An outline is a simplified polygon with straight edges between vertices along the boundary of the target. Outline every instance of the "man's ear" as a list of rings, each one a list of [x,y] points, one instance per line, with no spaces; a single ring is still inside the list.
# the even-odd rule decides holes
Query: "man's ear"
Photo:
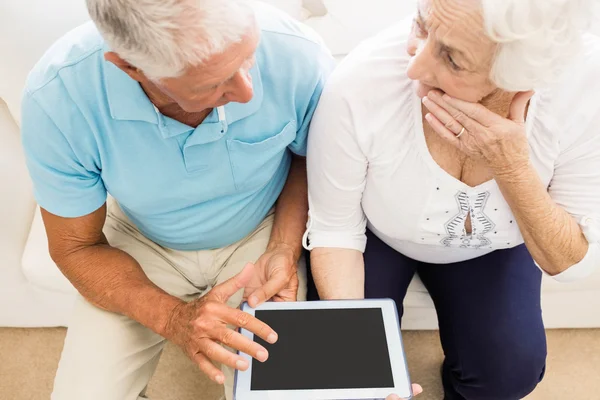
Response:
[[[137,68],[133,66],[126,61],[121,58],[117,53],[113,52],[106,52],[104,55],[105,60],[112,63],[120,69],[126,73],[133,79],[139,82],[146,81],[148,80],[143,73]]]

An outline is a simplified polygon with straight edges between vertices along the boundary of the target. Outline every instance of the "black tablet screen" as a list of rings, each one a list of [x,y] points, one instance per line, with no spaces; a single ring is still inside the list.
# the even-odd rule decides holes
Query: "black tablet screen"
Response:
[[[279,335],[279,340],[273,346],[255,336],[255,340],[269,350],[269,358],[264,364],[254,359],[252,365],[251,390],[295,390],[328,389],[389,388],[394,387],[394,383],[383,321],[382,310],[378,308],[363,308],[357,309],[283,310],[259,310],[255,312],[256,317],[271,326]]]

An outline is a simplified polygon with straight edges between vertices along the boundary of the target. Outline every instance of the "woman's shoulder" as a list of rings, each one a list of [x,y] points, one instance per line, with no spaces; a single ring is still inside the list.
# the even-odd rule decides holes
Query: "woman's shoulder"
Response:
[[[555,84],[550,86],[547,91],[556,94],[562,94],[561,98],[568,103],[583,96],[596,95],[600,86],[600,37],[590,34],[583,35],[583,42],[582,51],[566,67],[564,72]],[[600,102],[596,103],[600,106]]]
[[[580,139],[582,135],[588,134],[596,126],[592,126],[600,117],[600,37],[588,33],[584,38],[582,51],[567,68],[562,76],[555,84],[543,89],[538,90],[539,109],[537,118],[546,131],[550,129],[563,150]]]
[[[328,85],[341,95],[347,100],[358,99],[365,101],[378,101],[392,92],[396,93],[406,87],[410,90],[410,80],[407,76],[406,72],[410,58],[407,53],[406,46],[410,30],[410,23],[406,21],[401,21],[376,35],[362,42],[340,62],[329,79]]]

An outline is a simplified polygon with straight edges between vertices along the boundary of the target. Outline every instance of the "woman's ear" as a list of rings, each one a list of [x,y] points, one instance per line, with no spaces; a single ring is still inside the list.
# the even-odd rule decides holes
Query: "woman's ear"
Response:
[[[126,73],[133,79],[139,82],[145,81],[147,80],[144,74],[137,68],[133,66],[126,61],[121,58],[117,53],[113,52],[106,52],[104,55],[105,60],[112,63],[120,69]]]

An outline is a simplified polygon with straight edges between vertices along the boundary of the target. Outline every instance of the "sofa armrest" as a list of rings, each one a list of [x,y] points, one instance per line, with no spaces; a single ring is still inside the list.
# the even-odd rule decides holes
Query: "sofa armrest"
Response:
[[[20,261],[31,226],[35,204],[31,183],[26,166],[17,125],[11,116],[5,103],[0,98],[0,149],[0,255],[1,268],[14,269],[14,274],[21,274]]]

